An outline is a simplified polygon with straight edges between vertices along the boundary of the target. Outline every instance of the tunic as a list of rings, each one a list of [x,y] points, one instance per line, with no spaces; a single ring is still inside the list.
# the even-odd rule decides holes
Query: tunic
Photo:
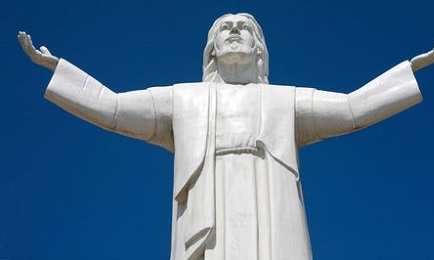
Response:
[[[205,251],[205,259],[282,259],[290,255],[295,259],[307,259],[311,258],[308,232],[304,216],[304,209],[298,188],[296,176],[274,160],[267,151],[257,147],[255,142],[258,138],[261,124],[261,93],[260,86],[255,84],[243,85],[231,85],[219,84],[217,88],[216,131],[215,189],[216,195],[216,223],[215,246]],[[282,218],[286,226],[276,226],[272,223],[280,223]]]
[[[408,61],[401,63],[350,94],[333,93],[306,88],[253,84],[243,85],[212,84],[208,82],[188,83],[167,87],[158,87],[123,93],[115,93],[81,70],[61,58],[45,94],[46,98],[71,113],[105,129],[161,146],[175,153],[172,241],[171,259],[311,259],[311,253],[298,169],[298,159],[297,148],[330,137],[352,132],[380,121],[420,102],[422,98]]]

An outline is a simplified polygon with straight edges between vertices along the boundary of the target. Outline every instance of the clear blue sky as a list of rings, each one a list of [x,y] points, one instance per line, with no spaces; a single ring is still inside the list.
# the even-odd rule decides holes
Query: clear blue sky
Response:
[[[32,34],[35,45],[46,45],[53,54],[69,60],[117,92],[129,91],[154,86],[165,86],[180,82],[201,81],[202,53],[209,27],[218,16],[226,13],[251,12],[263,27],[270,54],[270,83],[315,87],[319,89],[349,93],[394,65],[434,47],[433,1],[429,0],[307,1],[179,1],[135,0],[87,1],[83,0],[47,1],[22,0],[3,3],[0,13],[1,73],[2,77],[0,110],[4,114],[0,130],[0,259],[170,259],[170,238],[173,155],[160,148],[105,131],[71,116],[42,98],[52,73],[31,63],[21,50],[16,39],[17,31],[24,30]],[[303,148],[300,152],[301,171],[311,238],[315,259],[434,259],[434,172],[433,168],[434,124],[434,66],[415,74],[425,99],[423,103],[368,129]]]

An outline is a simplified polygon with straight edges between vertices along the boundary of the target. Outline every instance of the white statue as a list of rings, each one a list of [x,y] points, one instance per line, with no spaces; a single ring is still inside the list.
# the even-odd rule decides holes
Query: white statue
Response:
[[[161,146],[175,153],[172,241],[171,259],[312,259],[298,168],[298,148],[326,138],[351,132],[365,127],[384,119],[416,104],[422,100],[413,72],[434,62],[434,52],[431,51],[399,64],[350,94],[333,93],[314,89],[272,85],[268,84],[268,54],[262,30],[250,14],[224,15],[217,20],[209,31],[207,44],[204,51],[203,82],[178,84],[116,94],[87,74],[65,60],[52,56],[46,47],[35,50],[29,35],[20,31],[18,38],[26,54],[36,63],[53,70],[54,74],[45,93],[46,98],[73,114],[105,129]]]

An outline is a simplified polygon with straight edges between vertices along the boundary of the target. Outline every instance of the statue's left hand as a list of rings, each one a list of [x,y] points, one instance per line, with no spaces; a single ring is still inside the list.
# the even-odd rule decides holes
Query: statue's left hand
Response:
[[[26,34],[26,32],[21,32],[21,30],[17,36],[23,50],[29,57],[33,62],[37,64],[47,68],[53,71],[56,69],[59,59],[55,56],[52,55],[47,48],[43,46],[38,50],[35,48],[32,42],[31,37],[30,35]]]
[[[415,57],[410,60],[411,64],[411,67],[413,71],[416,71],[428,66],[434,63],[434,49],[426,53],[424,53]]]

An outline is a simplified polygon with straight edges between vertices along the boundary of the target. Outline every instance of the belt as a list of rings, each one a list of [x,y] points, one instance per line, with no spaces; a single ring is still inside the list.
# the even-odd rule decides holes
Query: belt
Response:
[[[220,156],[230,154],[244,154],[246,153],[255,155],[259,156],[263,155],[263,150],[259,149],[256,147],[238,147],[236,148],[228,148],[218,149],[215,153],[216,156]]]

